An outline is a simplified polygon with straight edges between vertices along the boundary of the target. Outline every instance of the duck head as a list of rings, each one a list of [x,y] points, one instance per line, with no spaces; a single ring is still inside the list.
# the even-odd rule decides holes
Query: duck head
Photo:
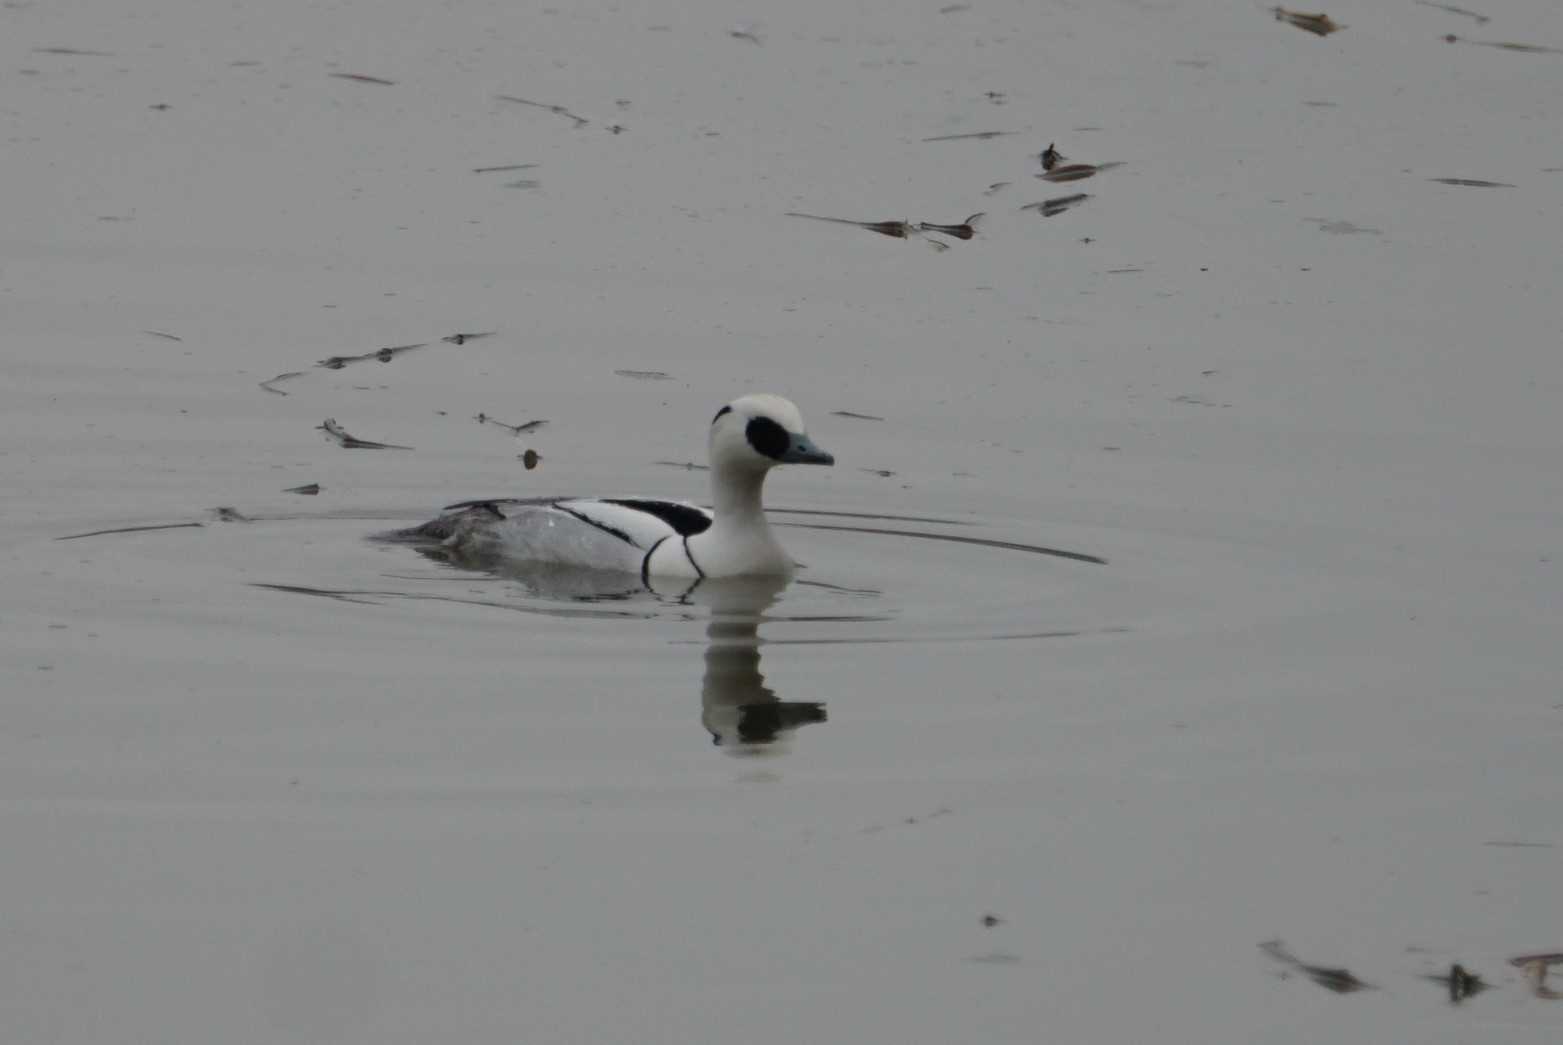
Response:
[[[717,471],[763,473],[778,464],[811,464],[834,465],[833,455],[817,447],[807,435],[800,410],[787,399],[771,394],[745,395],[723,407],[714,417],[709,438],[709,455],[712,468]]]

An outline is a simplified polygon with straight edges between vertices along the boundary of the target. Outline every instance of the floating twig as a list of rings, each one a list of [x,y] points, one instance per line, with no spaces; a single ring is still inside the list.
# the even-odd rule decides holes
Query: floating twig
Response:
[[[1036,210],[1043,217],[1051,217],[1077,206],[1093,197],[1089,194],[1081,193],[1072,195],[1053,198],[1021,206],[1021,210]]]
[[[427,342],[406,345],[386,347],[371,352],[353,356],[333,356],[317,362],[316,367],[332,369],[341,369],[349,364],[373,360],[386,363],[403,354],[427,346]]]
[[[144,330],[143,333],[156,337],[177,342],[182,342],[183,338],[170,333],[156,330]]]
[[[300,486],[286,489],[282,492],[285,492],[307,496],[316,496],[321,492],[322,488],[319,483],[311,483]]]
[[[922,138],[922,142],[938,142],[964,140],[988,140],[1003,136],[1008,136],[1020,133],[1013,131],[982,131],[938,136]]]
[[[525,163],[521,164],[514,164],[493,166],[477,168],[472,168],[472,173],[479,174],[507,172],[536,168],[538,165],[534,163]]]
[[[1520,53],[1535,54],[1563,54],[1563,49],[1548,46],[1498,41],[1479,41],[1461,38],[1453,34],[1447,34],[1443,39],[1449,43],[1461,43],[1496,48]]]
[[[999,182],[991,183],[986,190],[984,190],[983,195],[988,196],[992,196],[1012,184],[1012,183],[1004,180]]]
[[[1452,13],[1472,18],[1479,24],[1484,24],[1490,21],[1490,17],[1459,7],[1430,0],[1413,0],[1419,5],[1440,9]]]
[[[948,250],[948,244],[921,236],[918,227],[910,221],[899,220],[877,221],[863,221],[816,215],[798,212],[786,212],[786,216],[854,226],[892,238],[905,239],[920,238],[939,251]]]
[[[252,522],[252,519],[244,515],[235,508],[228,506],[217,506],[209,510],[215,520],[222,522]]]
[[[277,383],[288,380],[300,377],[304,375],[305,371],[284,372],[266,381],[258,383],[260,387],[269,392],[280,395],[286,396],[288,393],[272,386]]]
[[[134,526],[106,529],[57,537],[56,541],[66,541],[101,535],[142,532],[186,528],[203,528],[204,524],[197,522],[186,523],[147,525]]]
[[[475,340],[489,337],[494,335],[496,331],[485,331],[487,332],[465,333],[457,333],[440,338],[442,342],[457,345],[462,345],[471,340]]]
[[[518,436],[524,433],[535,431],[549,423],[546,419],[533,420],[519,425],[512,425],[498,420],[481,412],[473,418],[479,423],[492,425],[503,428]]]
[[[391,449],[412,450],[410,446],[377,442],[360,439],[349,434],[333,419],[328,418],[316,429],[325,432],[327,437],[345,448],[382,449]]]
[[[709,470],[709,466],[692,462],[678,462],[666,460],[660,460],[652,462],[657,465],[678,468],[691,471],[698,470]]]
[[[842,410],[831,412],[833,416],[870,421],[885,421],[884,417]]]
[[[1516,187],[1507,183],[1500,183],[1477,179],[1439,177],[1427,179],[1433,182],[1454,186],[1487,188],[1500,187]]]
[[[343,73],[337,72],[328,74],[332,77],[368,84],[390,86],[395,85],[395,81],[369,75],[353,73]]]
[[[541,109],[574,121],[574,126],[578,128],[587,125],[590,121],[576,115],[563,106],[537,102],[515,96],[501,94],[494,97],[499,100]]]
[[[617,369],[612,372],[618,376],[640,380],[672,380],[671,375],[665,372],[652,370]]]
[[[48,54],[62,56],[78,56],[107,57],[114,56],[114,52],[110,52],[59,46],[32,47],[34,53]]]
[[[1324,37],[1347,27],[1334,22],[1326,13],[1306,13],[1289,10],[1283,7],[1278,6],[1271,9],[1276,19],[1313,34]]]

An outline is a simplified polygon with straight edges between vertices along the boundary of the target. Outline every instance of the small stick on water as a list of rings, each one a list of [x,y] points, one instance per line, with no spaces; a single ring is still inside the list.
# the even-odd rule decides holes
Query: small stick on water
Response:
[[[971,240],[975,235],[981,220],[985,217],[985,213],[979,212],[969,216],[961,223],[949,225],[922,222],[918,224],[919,231],[938,233],[962,240]]]
[[[477,168],[472,168],[472,173],[479,174],[503,172],[509,172],[534,168],[538,166],[536,163],[525,163],[521,164],[514,164],[493,166]]]
[[[842,410],[832,411],[832,416],[837,416],[846,418],[870,421],[885,421],[884,417]]]
[[[587,125],[590,121],[574,114],[563,106],[545,103],[541,103],[514,96],[501,94],[494,96],[499,100],[541,109],[574,121],[574,126],[578,128]]]
[[[1366,989],[1376,989],[1373,985],[1363,982],[1345,968],[1319,966],[1304,963],[1291,954],[1282,941],[1278,939],[1261,943],[1260,948],[1271,958],[1302,972],[1318,985],[1336,993],[1349,993]]]
[[[534,431],[549,423],[546,419],[533,420],[519,425],[512,425],[498,420],[481,412],[473,418],[479,423],[492,425],[503,428],[516,435]]]
[[[1427,179],[1433,182],[1453,186],[1486,188],[1499,187],[1516,187],[1511,184],[1488,181],[1476,179],[1441,177]]]
[[[101,535],[164,530],[184,528],[203,528],[203,524],[198,522],[187,523],[133,526],[100,530],[58,537],[54,540],[61,541],[72,540]]]
[[[1081,193],[1073,195],[1053,198],[1022,206],[1020,210],[1037,210],[1042,217],[1051,217],[1070,209],[1092,198],[1090,194]]]
[[[671,375],[665,372],[649,370],[617,369],[612,372],[617,376],[640,380],[672,380]]]
[[[1472,18],[1479,24],[1484,24],[1491,20],[1490,17],[1459,7],[1430,0],[1413,0],[1419,5],[1440,9],[1452,13]]]
[[[280,395],[286,396],[288,393],[272,386],[277,383],[303,376],[305,372],[301,371],[281,373],[280,374],[266,381],[258,383],[260,387],[269,392]]]
[[[992,196],[1013,183],[1006,181],[991,183],[988,188],[984,190],[983,195],[988,196]]]
[[[363,74],[349,73],[330,73],[332,77],[368,84],[389,86],[395,85],[395,81]]]
[[[316,429],[325,432],[327,437],[345,448],[382,449],[393,449],[412,450],[411,446],[383,443],[360,439],[349,434],[333,419],[328,418]]]
[[[182,342],[183,338],[166,332],[154,330],[146,330],[142,332],[159,338],[170,340],[176,342]]]
[[[920,238],[939,251],[947,250],[949,245],[921,236],[917,226],[913,222],[899,220],[879,221],[861,221],[796,212],[784,212],[786,216],[853,226],[893,238],[903,239]]]
[[[296,487],[285,489],[284,492],[308,496],[314,496],[319,494],[322,489],[321,485],[317,483],[311,483]]]
[[[921,138],[922,142],[938,142],[964,140],[988,140],[1003,136],[1008,136],[1020,133],[1012,131],[982,131]]]
[[[457,333],[441,338],[442,342],[453,344],[459,346],[471,340],[475,340],[492,336],[497,332],[494,331],[485,331],[487,332],[465,333]]]
[[[426,347],[427,342],[382,348],[371,352],[353,356],[333,356],[317,362],[316,367],[332,369],[341,369],[348,364],[373,360],[388,363],[398,356],[419,348]]]
[[[1547,46],[1526,44],[1513,42],[1491,41],[1478,41],[1461,38],[1453,34],[1447,34],[1443,39],[1449,43],[1464,43],[1479,46],[1491,47],[1520,53],[1539,54],[1563,54],[1563,49]]]
[[[31,50],[35,53],[39,53],[63,56],[81,56],[104,57],[114,56],[114,52],[110,52],[59,46],[48,46],[44,47],[36,47]]]

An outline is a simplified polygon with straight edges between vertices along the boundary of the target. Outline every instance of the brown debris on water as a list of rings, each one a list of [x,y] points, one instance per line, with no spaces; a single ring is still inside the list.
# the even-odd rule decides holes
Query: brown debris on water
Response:
[[[1378,988],[1359,979],[1347,969],[1340,967],[1327,967],[1305,963],[1291,954],[1282,941],[1276,939],[1260,943],[1260,948],[1270,958],[1305,975],[1316,984],[1335,993],[1344,994]]]
[[[1544,1000],[1556,1000],[1563,999],[1563,993],[1547,986],[1548,977],[1552,967],[1563,963],[1563,952],[1544,952],[1517,956],[1509,959],[1509,963],[1523,972],[1534,996]]]
[[[494,335],[496,331],[483,331],[485,332],[465,333],[457,333],[440,338],[442,342],[460,346],[464,344],[468,341],[486,338]]]
[[[1090,194],[1080,193],[1067,196],[1053,198],[1021,206],[1020,210],[1035,210],[1043,217],[1051,217],[1073,208],[1092,198]]]
[[[784,212],[786,216],[852,226],[892,238],[905,239],[920,239],[938,252],[949,250],[949,244],[923,236],[923,225],[905,220],[864,221],[796,212]],[[929,226],[930,230],[938,231],[959,226]],[[980,213],[972,218],[981,218]],[[959,238],[971,238],[967,235]],[[958,233],[945,233],[953,235]]]
[[[1112,161],[1096,164],[1072,162],[1057,150],[1055,142],[1051,144],[1039,155],[1044,171],[1036,176],[1052,183],[1063,183],[1086,179],[1104,171],[1124,165],[1121,161]]]
[[[918,223],[918,231],[935,233],[952,237],[964,241],[974,238],[985,213],[979,212],[968,216],[962,222],[954,224],[940,224],[925,222]]]
[[[523,463],[525,470],[534,470],[542,460],[541,456],[535,449],[528,448],[523,454],[517,456]]]
[[[1347,27],[1333,21],[1327,14],[1321,13],[1310,14],[1291,10],[1278,6],[1271,9],[1276,19],[1318,36],[1324,37]]]
[[[360,439],[349,434],[333,419],[328,418],[320,425],[316,426],[317,430],[323,431],[328,439],[335,441],[339,445],[345,448],[372,449],[389,449],[412,450],[410,446],[384,443]]]

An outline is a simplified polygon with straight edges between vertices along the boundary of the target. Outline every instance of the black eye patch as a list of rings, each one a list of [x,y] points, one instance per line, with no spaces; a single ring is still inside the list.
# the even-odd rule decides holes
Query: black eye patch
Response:
[[[732,407],[730,405],[726,405],[719,410],[713,418],[712,424],[714,425],[720,418],[732,411]]]
[[[781,425],[766,417],[758,417],[751,420],[746,427],[746,437],[751,446],[762,455],[779,460],[791,444],[791,437]]]

